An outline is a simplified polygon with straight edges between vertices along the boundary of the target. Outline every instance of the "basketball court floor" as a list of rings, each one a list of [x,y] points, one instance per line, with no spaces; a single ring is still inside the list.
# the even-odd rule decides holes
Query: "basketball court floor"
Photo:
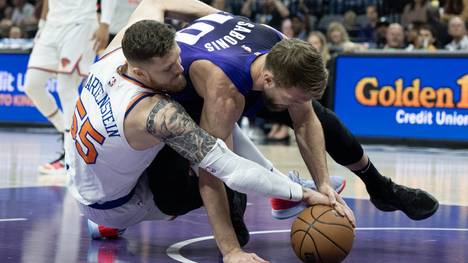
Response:
[[[74,201],[63,186],[67,178],[60,176],[40,176],[37,172],[37,166],[56,157],[60,147],[55,134],[41,130],[1,130],[0,135],[0,262],[153,262],[222,262],[209,228],[207,216],[202,208],[172,221],[146,222],[129,228],[120,240],[94,241],[88,237],[85,219],[81,215]],[[422,188],[429,191],[440,200],[441,205],[435,216],[423,221],[412,221],[400,212],[386,213],[376,210],[370,203],[363,185],[355,175],[329,160],[330,174],[347,177],[347,186],[343,193],[357,218],[354,247],[344,262],[432,262],[445,263],[468,262],[468,150],[455,150],[377,146],[365,146],[368,154],[382,173],[403,184]],[[280,221],[271,218],[268,200],[261,196],[250,196],[245,219],[251,233],[251,240],[245,249],[273,262],[299,262],[290,246],[289,231],[292,220]],[[307,174],[296,146],[260,146],[261,150],[283,171],[297,169],[303,176]]]

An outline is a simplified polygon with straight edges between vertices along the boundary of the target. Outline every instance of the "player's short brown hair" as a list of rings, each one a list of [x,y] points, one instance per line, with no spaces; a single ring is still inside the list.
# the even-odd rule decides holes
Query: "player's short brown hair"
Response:
[[[311,93],[314,98],[318,99],[322,96],[326,86],[328,75],[324,62],[319,52],[310,44],[304,41],[297,39],[286,39],[277,43],[268,54],[266,59],[265,68],[273,73],[275,81],[285,87],[296,87]]]
[[[154,57],[162,57],[168,53],[172,49],[175,44],[175,30],[168,25],[152,20],[142,20],[130,26],[125,32],[122,41],[122,49],[127,61],[139,63],[145,62]]]

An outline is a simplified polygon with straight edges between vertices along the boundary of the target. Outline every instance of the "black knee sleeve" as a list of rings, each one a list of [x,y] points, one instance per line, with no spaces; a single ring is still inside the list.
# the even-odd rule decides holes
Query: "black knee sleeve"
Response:
[[[168,215],[183,215],[204,205],[199,191],[198,180],[198,176],[190,174],[190,163],[176,152],[168,146],[164,146],[146,171],[148,178],[150,188],[153,194],[153,198],[156,205],[162,212]]]
[[[319,119],[323,128],[325,138],[326,150],[336,162],[344,166],[358,162],[363,157],[363,149],[357,140],[338,118],[335,113],[321,105],[318,101],[313,100],[312,104],[315,112]]]

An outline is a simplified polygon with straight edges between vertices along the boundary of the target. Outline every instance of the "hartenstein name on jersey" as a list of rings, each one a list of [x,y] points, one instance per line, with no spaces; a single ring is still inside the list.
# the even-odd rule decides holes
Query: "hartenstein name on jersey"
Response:
[[[120,137],[116,121],[113,114],[110,98],[106,92],[104,91],[103,86],[100,80],[92,74],[88,78],[84,87],[84,89],[88,90],[94,98],[100,110],[101,115],[103,124],[109,137]]]
[[[244,40],[247,34],[251,33],[255,25],[251,23],[243,21],[238,21],[234,28],[230,30],[228,34],[218,39],[204,44],[204,47],[208,50],[206,51],[212,52],[216,50],[221,50],[229,48],[232,46],[237,45],[240,41]]]

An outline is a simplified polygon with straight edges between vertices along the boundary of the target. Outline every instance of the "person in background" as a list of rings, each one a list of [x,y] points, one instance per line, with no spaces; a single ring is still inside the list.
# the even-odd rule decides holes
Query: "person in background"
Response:
[[[446,23],[448,23],[452,17],[457,16],[461,16],[462,20],[467,21],[468,19],[468,0],[446,0],[444,5],[443,6],[443,12],[441,16],[441,20]]]
[[[357,17],[356,13],[352,10],[349,10],[345,12],[343,16],[343,25],[351,39],[354,39],[358,37],[359,33],[359,27],[356,23],[356,17]]]
[[[329,52],[327,43],[326,38],[320,31],[311,31],[308,36],[307,38],[307,42],[311,44],[312,46],[318,50],[327,66],[328,68],[329,62],[331,57]]]
[[[405,47],[405,37],[403,28],[400,24],[396,23],[393,23],[389,25],[389,26],[386,33],[386,43],[383,49],[389,50],[393,50],[404,49]]]
[[[431,27],[433,31],[436,38],[438,44],[442,47],[449,43],[451,40],[448,34],[448,29],[447,24],[441,21],[440,12],[439,8],[437,6],[429,5],[427,9],[427,25]]]
[[[423,22],[427,22],[427,0],[411,0],[410,3],[406,4],[402,15],[402,25],[405,26],[413,22],[418,21]]]
[[[375,46],[377,42],[377,27],[379,20],[379,16],[376,5],[371,5],[366,7],[366,17],[367,19],[364,24],[359,25],[360,29],[359,30],[358,37],[363,40],[362,41],[370,43],[373,43]]]
[[[448,32],[450,36],[451,36],[453,40],[448,44],[444,48],[450,51],[467,51],[468,49],[468,37],[466,34],[466,27],[465,23],[462,19],[461,17],[455,16],[450,19],[448,27]]]
[[[294,38],[299,38],[297,39],[305,40],[307,36],[307,33],[308,29],[306,16],[301,13],[296,13],[290,16],[293,32],[294,34]]]
[[[406,26],[406,30],[404,31],[405,35],[406,42],[407,44],[405,48],[406,51],[410,51],[417,50],[421,49],[422,43],[422,42],[419,36],[419,29],[422,24],[422,22],[416,21],[411,23]]]
[[[331,54],[342,52],[349,52],[363,50],[367,49],[367,46],[362,44],[354,43],[349,40],[349,36],[344,27],[341,23],[337,22],[332,22],[328,27],[327,32],[327,36],[329,43],[329,49]]]
[[[4,20],[5,19],[9,19],[11,18],[11,14],[12,10],[10,6],[7,4],[7,0],[0,0],[0,21]]]
[[[281,21],[286,18],[290,15],[288,8],[279,0],[246,0],[242,6],[241,15],[248,17],[253,21],[259,23],[266,24],[276,29],[280,29]]]
[[[435,36],[434,35],[432,28],[428,25],[422,25],[419,29],[418,34],[421,41],[421,49],[428,51],[437,51],[437,40]]]
[[[328,48],[328,46],[325,35],[319,31],[311,31],[308,36],[307,41],[309,43],[319,52],[328,70],[330,69],[330,61],[331,57]],[[318,100],[319,103],[327,107],[329,105],[330,91],[330,82],[328,82],[324,93],[321,99]]]
[[[83,78],[87,73],[96,56],[96,52],[108,45],[108,28],[112,19],[115,0],[101,0],[101,18],[98,22],[97,7],[97,0],[46,0],[43,6],[39,28],[34,41],[34,46],[29,59],[25,80],[25,92],[43,116],[50,121],[65,140],[70,139],[70,129],[74,110],[78,96],[78,88]],[[38,167],[38,173],[45,175],[66,175],[64,159],[65,148],[63,153],[57,159]],[[61,109],[46,88],[46,84],[49,78],[57,76],[57,90],[61,105]],[[20,2],[25,0],[15,0]]]
[[[14,6],[12,16],[12,21],[13,25],[20,26],[34,25],[38,22],[34,15],[35,7],[31,4],[26,2],[26,0],[14,0],[13,3]]]
[[[281,31],[285,36],[289,38],[293,38],[294,37],[294,33],[292,25],[292,22],[290,18],[287,18],[283,20],[281,26]]]
[[[16,26],[12,26],[9,31],[9,38],[12,39],[21,39],[23,37],[23,33],[20,27]]]

